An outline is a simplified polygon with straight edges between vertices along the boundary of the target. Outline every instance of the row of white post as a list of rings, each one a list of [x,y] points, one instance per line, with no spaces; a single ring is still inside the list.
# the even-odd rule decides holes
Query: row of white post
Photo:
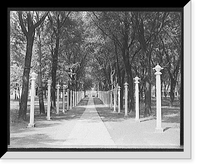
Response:
[[[65,90],[67,86],[68,85],[63,85],[62,100],[62,113],[64,113],[69,110],[76,106],[84,97],[84,92],[82,91],[76,91],[67,89],[67,91],[65,94]],[[34,111],[35,93],[35,82],[37,75],[37,74],[33,72],[31,75],[31,96],[30,113],[30,122],[28,125],[28,127],[33,127],[35,126],[34,119]],[[47,120],[51,120],[50,112],[51,102],[51,80],[48,80],[48,88],[47,105]],[[60,106],[60,99],[59,101],[60,95],[60,87],[59,82],[56,87],[57,91],[56,109],[56,114],[58,114],[60,113],[60,109],[59,104]],[[65,95],[67,95],[67,100],[64,99],[66,99]],[[67,105],[64,104],[67,103]]]
[[[161,126],[162,119],[161,114],[161,86],[160,75],[163,74],[159,71],[163,68],[158,65],[154,68],[157,71],[155,72],[156,78],[156,120],[157,118],[156,127],[156,132],[163,132],[163,130]],[[103,101],[103,103],[112,108],[112,91],[114,94],[114,111],[116,111],[117,101],[117,94],[118,96],[118,113],[120,113],[120,87],[116,86],[113,90],[109,91],[99,91],[99,95],[98,93],[99,98]],[[71,90],[67,89],[67,110],[71,109],[78,104],[80,100],[84,97],[84,93],[82,91],[78,92]],[[30,118],[30,122],[28,126],[29,127],[34,127],[34,109],[35,89],[35,82],[37,75],[34,71],[31,75],[31,97]],[[135,106],[136,116],[135,120],[139,122],[139,88],[138,90],[139,78],[135,76],[135,98],[136,102]],[[50,98],[51,90],[51,82],[52,81],[48,80],[48,90],[47,111],[47,120],[50,120],[50,110],[51,102]],[[126,83],[124,84],[125,92],[125,117],[127,117],[128,111],[128,84]],[[57,108],[56,113],[59,114],[59,102],[60,104],[59,97],[59,92],[60,86],[58,83],[57,88]],[[64,84],[63,89],[63,113],[65,113],[65,90],[66,86]],[[70,93],[70,98],[69,95],[69,91]]]
[[[113,111],[116,112],[116,107],[118,107],[118,112],[119,114],[121,109],[120,106],[120,86],[116,85],[115,88],[109,91],[99,91],[99,97],[103,102],[106,106],[108,106],[112,109],[113,107]],[[158,65],[157,64],[155,68],[153,68],[156,72],[155,71],[156,79],[156,132],[163,132],[162,125],[161,127],[162,122],[161,111],[161,83],[160,76],[162,73],[160,72],[163,68]],[[135,119],[136,121],[140,121],[139,106],[139,82],[140,78],[136,76],[134,79],[135,81],[135,113],[136,111]],[[125,110],[124,117],[127,117],[128,115],[128,82],[124,83],[124,95],[125,101],[124,108]]]

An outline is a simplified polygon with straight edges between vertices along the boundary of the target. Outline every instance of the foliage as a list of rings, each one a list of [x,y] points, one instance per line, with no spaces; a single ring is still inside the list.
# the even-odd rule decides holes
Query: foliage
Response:
[[[182,57],[181,28],[182,21],[180,12],[144,11],[91,11],[87,12],[81,11],[50,11],[41,26],[36,28],[36,36],[34,36],[33,50],[31,64],[31,69],[38,73],[39,71],[39,62],[41,62],[41,66],[42,82],[46,85],[48,78],[54,80],[54,84],[58,82],[68,84],[69,87],[74,87],[81,90],[81,83],[84,83],[84,88],[89,89],[95,84],[99,84],[100,90],[110,90],[118,83],[121,87],[121,98],[123,98],[123,84],[126,80],[129,84],[130,93],[129,96],[130,108],[134,110],[134,82],[133,78],[138,75],[141,79],[140,86],[140,97],[145,99],[146,104],[151,103],[151,99],[147,99],[152,86],[155,85],[155,79],[153,67],[158,63],[163,67],[161,79],[163,84],[170,89],[170,93],[171,102],[173,102],[173,95],[176,88],[180,89],[181,81],[181,73],[180,75]],[[25,62],[26,48],[27,43],[26,38],[27,33],[23,33],[23,29],[28,30],[28,27],[37,23],[38,19],[44,16],[45,12],[27,11],[22,13],[23,22],[25,27],[20,28],[20,22],[17,11],[10,11],[10,42],[11,90],[14,86],[14,83],[22,83],[22,73],[24,69]],[[53,68],[56,75],[56,79],[52,79],[52,72]],[[38,30],[40,30],[40,41],[39,38]],[[27,22],[31,18],[33,22]],[[41,61],[39,57],[41,51]]]

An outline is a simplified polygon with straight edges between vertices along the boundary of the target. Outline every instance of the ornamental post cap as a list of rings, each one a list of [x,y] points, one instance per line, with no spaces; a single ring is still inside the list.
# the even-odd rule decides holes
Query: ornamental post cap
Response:
[[[51,80],[49,78],[48,83],[49,84],[51,84]]]
[[[34,72],[31,73],[31,78],[34,79],[37,77],[37,74]]]
[[[128,84],[129,83],[125,82],[124,85],[127,86]]]
[[[164,69],[158,64],[152,69],[156,70],[156,72],[160,72],[160,70]]]
[[[140,79],[137,75],[134,79],[137,81],[140,80]]]

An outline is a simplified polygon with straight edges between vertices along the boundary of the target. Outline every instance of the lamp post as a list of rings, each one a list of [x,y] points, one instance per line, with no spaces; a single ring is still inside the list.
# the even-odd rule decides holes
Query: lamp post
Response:
[[[162,122],[161,109],[161,83],[160,76],[162,73],[160,72],[163,68],[157,64],[153,69],[157,71],[155,72],[156,78],[156,128],[155,132],[161,133],[163,132],[163,128],[161,126]]]

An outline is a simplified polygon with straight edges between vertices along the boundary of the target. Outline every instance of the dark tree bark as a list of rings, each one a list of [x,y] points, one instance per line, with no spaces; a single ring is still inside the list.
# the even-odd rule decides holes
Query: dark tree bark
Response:
[[[27,36],[27,43],[26,50],[25,63],[25,67],[23,72],[22,83],[23,81],[22,86],[22,90],[20,102],[20,105],[18,118],[20,119],[20,118],[24,120],[26,120],[27,105],[28,95],[29,81],[29,77],[31,62],[32,54],[33,40],[34,32],[31,34],[30,32]]]
[[[38,50],[39,58],[39,65],[38,80],[38,92],[39,102],[40,114],[44,114],[45,112],[44,101],[43,96],[43,92],[42,77],[42,47],[40,35],[40,29],[38,29],[38,48],[39,52]]]
[[[34,24],[33,25],[33,21],[30,13],[31,12],[27,13],[27,19],[26,17],[28,28],[26,29],[24,21],[22,17],[22,12],[21,10],[18,14],[19,19],[21,28],[26,38],[27,42],[26,48],[25,63],[22,80],[22,92],[20,102],[19,113],[18,118],[21,119],[26,120],[27,106],[28,95],[29,81],[29,75],[31,66],[32,52],[33,45],[35,33],[35,29],[43,22],[46,17],[48,13],[48,12],[43,15],[39,21]]]
[[[145,106],[144,117],[148,116],[150,115],[152,111],[151,110],[151,51],[148,55],[148,65],[147,70],[148,68],[147,72],[147,76],[145,82]]]
[[[128,88],[128,100],[129,98],[128,103],[129,111],[134,111],[135,104],[134,103],[134,93],[133,95],[134,91],[133,82],[133,77],[131,69],[131,67],[129,59],[128,43],[128,37],[127,35],[124,37],[124,41],[122,50],[122,54],[124,63],[127,76]]]
[[[174,79],[171,75],[170,80],[170,94],[169,92],[170,98],[170,106],[173,106],[174,98],[175,96],[174,95],[176,83],[176,79],[175,81]]]
[[[120,88],[121,86],[120,95],[120,107],[123,107],[123,100],[124,88],[124,84],[123,86],[124,82],[125,74],[125,70],[122,70],[121,79],[121,84]]]
[[[52,105],[54,109],[56,106],[56,77],[58,61],[58,55],[60,39],[61,33],[61,29],[68,17],[70,13],[69,11],[67,15],[63,17],[60,13],[57,14],[56,19],[56,24],[55,22],[56,26],[54,28],[53,23],[53,19],[49,14],[48,17],[52,25],[53,29],[53,33],[55,34],[56,42],[55,48],[53,49],[52,56],[52,69],[51,73],[52,81],[52,86],[51,95],[53,103]]]
[[[145,106],[144,117],[146,117],[150,115],[151,113],[151,84],[147,76],[147,79],[145,81]]]
[[[51,73],[52,79],[52,89],[53,87],[52,92],[52,96],[53,106],[55,109],[56,105],[56,73],[57,71],[58,57],[59,41],[59,37],[57,37],[56,40],[56,46],[53,53],[52,58],[52,69]]]
[[[43,89],[41,75],[42,77],[41,71],[41,69],[38,75],[38,82],[39,80],[38,85],[39,85],[38,90],[39,102],[40,114],[44,114],[45,112],[44,102],[43,95]]]

